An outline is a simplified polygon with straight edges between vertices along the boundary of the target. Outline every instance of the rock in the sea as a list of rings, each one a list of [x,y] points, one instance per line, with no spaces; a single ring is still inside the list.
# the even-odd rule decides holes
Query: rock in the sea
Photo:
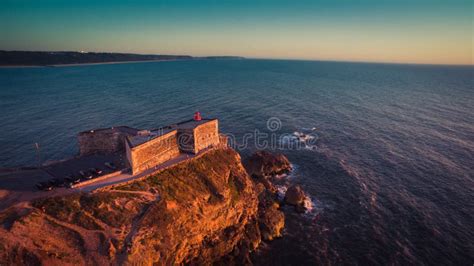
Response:
[[[256,182],[256,190],[258,193],[258,223],[262,240],[270,241],[277,237],[281,237],[283,229],[285,225],[285,217],[283,213],[280,209],[280,205],[277,200],[276,194],[271,190],[267,189],[262,181],[262,177],[259,179],[253,181]],[[263,181],[270,183],[267,179],[263,179]]]
[[[261,237],[264,240],[269,241],[281,236],[285,223],[285,217],[283,213],[279,208],[276,194],[277,190],[269,177],[280,174],[291,172],[291,164],[285,156],[281,154],[275,154],[265,151],[258,151],[244,162],[244,166],[250,176],[252,176],[258,196],[258,221]]]
[[[263,240],[270,241],[277,237],[282,237],[282,231],[285,225],[285,218],[283,213],[278,209],[279,205],[275,202],[275,203],[265,207],[262,211],[259,211],[259,222],[261,235]]]
[[[266,177],[280,174],[289,173],[291,170],[291,165],[288,159],[282,154],[275,154],[265,151],[258,151],[249,158],[245,160],[244,165],[249,175],[253,177]]]
[[[306,197],[305,193],[299,185],[293,185],[288,188],[288,189],[285,194],[284,201],[286,203],[295,206],[299,207],[300,206],[304,206],[304,202]]]

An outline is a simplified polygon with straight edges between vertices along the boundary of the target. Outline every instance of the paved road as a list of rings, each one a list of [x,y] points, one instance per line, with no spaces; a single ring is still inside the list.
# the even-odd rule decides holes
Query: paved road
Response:
[[[118,184],[129,182],[134,180],[146,177],[164,169],[171,167],[186,161],[197,156],[200,156],[209,150],[205,150],[207,151],[203,151],[196,155],[186,154],[181,154],[177,157],[159,165],[149,169],[141,173],[136,175],[126,174],[122,174],[115,176],[86,185],[85,186],[77,187],[76,190],[80,191],[89,192],[101,188],[111,186]]]

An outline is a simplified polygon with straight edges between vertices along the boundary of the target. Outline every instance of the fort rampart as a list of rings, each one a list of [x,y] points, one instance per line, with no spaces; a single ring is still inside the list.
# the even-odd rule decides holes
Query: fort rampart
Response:
[[[132,174],[136,174],[156,166],[177,157],[182,153],[186,153],[197,154],[206,148],[219,145],[221,138],[219,134],[217,119],[196,119],[182,122],[174,125],[161,128],[154,130],[140,130],[124,126],[102,129],[86,131],[79,134],[79,145],[80,155],[121,153],[126,157],[128,166],[130,167]]]
[[[126,146],[126,152],[127,158],[129,162],[132,174],[138,173],[153,167],[176,157],[179,156],[180,152],[178,145],[177,138],[177,131],[175,130],[168,133],[158,137],[134,147],[133,148],[127,139]]]
[[[80,156],[95,154],[108,154],[117,152],[125,150],[125,137],[134,135],[139,130],[123,126],[119,126],[121,127],[117,127],[102,129],[92,130],[79,133],[78,138]]]
[[[210,146],[215,145],[219,143],[218,120],[216,119],[203,124],[199,125],[194,128],[194,153],[198,153],[199,151],[204,149]]]

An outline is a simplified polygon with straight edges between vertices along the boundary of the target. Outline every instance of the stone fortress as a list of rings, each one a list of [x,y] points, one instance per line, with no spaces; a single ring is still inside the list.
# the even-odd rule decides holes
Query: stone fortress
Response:
[[[122,154],[126,159],[126,163],[133,175],[140,173],[146,170],[178,157],[182,154],[197,154],[204,150],[224,144],[225,139],[219,135],[218,123],[218,119],[203,119],[197,111],[193,119],[175,124],[151,130],[142,130],[129,127],[123,126],[92,130],[81,132],[78,136],[80,156],[86,156],[94,154]]]

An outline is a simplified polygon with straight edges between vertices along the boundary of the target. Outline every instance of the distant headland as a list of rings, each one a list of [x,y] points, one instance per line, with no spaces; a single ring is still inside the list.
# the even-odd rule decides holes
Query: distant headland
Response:
[[[117,53],[97,52],[89,52],[59,51],[55,52],[35,51],[8,51],[0,50],[0,66],[55,66],[68,65],[91,64],[121,63],[126,62],[164,61],[167,60],[188,60],[211,59],[244,59],[243,57],[233,56],[217,56],[195,57],[187,55],[168,55],[146,54]]]

